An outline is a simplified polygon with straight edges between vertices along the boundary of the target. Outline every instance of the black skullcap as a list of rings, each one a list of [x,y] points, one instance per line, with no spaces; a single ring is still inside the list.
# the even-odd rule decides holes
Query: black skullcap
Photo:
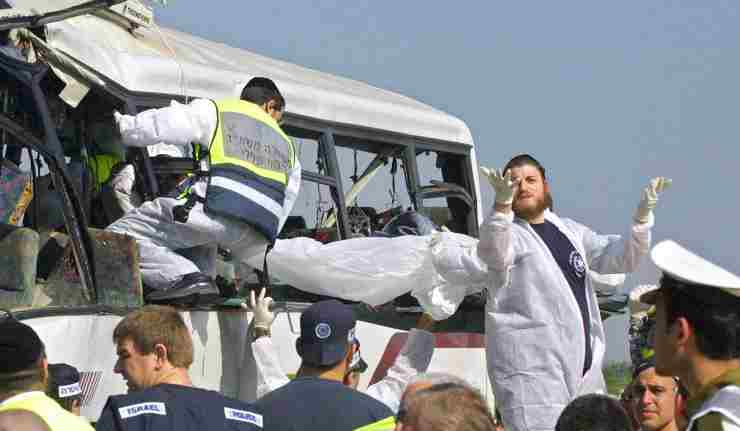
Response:
[[[41,340],[33,329],[29,326],[11,317],[0,320],[0,374],[6,374],[13,373],[29,369],[38,361],[44,350],[44,346]]]

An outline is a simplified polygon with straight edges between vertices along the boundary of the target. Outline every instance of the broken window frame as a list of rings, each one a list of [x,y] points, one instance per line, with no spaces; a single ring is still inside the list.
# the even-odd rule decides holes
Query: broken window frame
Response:
[[[41,88],[40,82],[49,71],[49,67],[44,64],[32,64],[17,60],[0,53],[0,68],[17,79],[20,84],[30,89],[34,107],[40,118],[44,136],[43,140],[38,138],[30,131],[4,115],[0,115],[0,128],[15,137],[22,146],[32,149],[42,156],[49,169],[55,189],[61,192],[65,225],[72,244],[72,250],[82,289],[89,293],[93,302],[97,302],[98,297],[97,286],[94,275],[94,258],[92,252],[92,241],[87,230],[87,222],[83,207],[67,171],[63,150],[52,121],[47,100]]]

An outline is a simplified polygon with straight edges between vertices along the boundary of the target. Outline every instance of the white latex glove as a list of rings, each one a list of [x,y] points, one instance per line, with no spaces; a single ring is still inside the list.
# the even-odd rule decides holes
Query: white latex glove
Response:
[[[255,298],[255,293],[253,289],[250,293],[249,306],[254,314],[253,323],[255,328],[260,328],[269,331],[273,322],[275,319],[275,314],[269,309],[270,305],[274,300],[270,297],[265,297],[266,291],[264,287],[260,293],[256,301]]]
[[[639,301],[640,296],[650,291],[658,289],[658,285],[647,284],[643,285],[639,285],[633,289],[629,294],[629,306],[630,314],[634,316],[640,313],[644,313],[648,311],[651,307],[651,305],[643,303]]]
[[[672,184],[672,180],[664,177],[657,177],[652,179],[651,179],[648,185],[643,191],[639,205],[635,214],[635,222],[643,224],[649,222],[651,212],[656,206],[658,199],[658,195],[666,189]]]
[[[511,179],[511,171],[507,170],[504,174],[501,169],[491,169],[484,167],[480,167],[481,171],[488,179],[495,191],[495,203],[503,205],[511,205],[518,189],[519,183]]]

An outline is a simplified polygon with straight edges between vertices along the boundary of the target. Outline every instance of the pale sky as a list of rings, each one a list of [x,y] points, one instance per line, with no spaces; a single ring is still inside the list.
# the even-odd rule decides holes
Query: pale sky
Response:
[[[736,253],[740,232],[734,221],[740,208],[737,166],[740,162],[738,109],[740,104],[740,3],[732,1],[683,2],[679,1],[566,2],[498,1],[477,2],[377,1],[247,2],[242,0],[199,2],[170,0],[167,7],[156,7],[156,20],[162,25],[333,74],[344,76],[407,95],[463,119],[472,131],[481,164],[500,168],[512,155],[529,151],[545,165],[552,185],[557,212],[607,234],[626,231],[642,189],[652,175],[672,177],[675,185],[662,196],[656,212],[655,240],[670,238],[739,275],[740,263]],[[626,359],[623,321],[608,321],[609,360]],[[641,282],[655,282],[656,271],[648,261],[637,278]],[[484,209],[492,204],[492,192],[485,182],[482,187]]]

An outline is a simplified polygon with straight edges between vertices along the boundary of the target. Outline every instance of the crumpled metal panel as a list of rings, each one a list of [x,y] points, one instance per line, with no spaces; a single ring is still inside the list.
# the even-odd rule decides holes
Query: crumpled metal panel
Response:
[[[139,267],[139,252],[135,240],[129,236],[93,228],[89,229],[93,244],[93,255],[98,292],[98,304],[119,307],[135,307],[143,304],[141,282]],[[73,258],[71,244],[67,244],[60,261],[50,275],[45,289],[46,293],[52,300],[50,305],[59,306],[75,306],[92,304],[93,293],[82,289]]]

